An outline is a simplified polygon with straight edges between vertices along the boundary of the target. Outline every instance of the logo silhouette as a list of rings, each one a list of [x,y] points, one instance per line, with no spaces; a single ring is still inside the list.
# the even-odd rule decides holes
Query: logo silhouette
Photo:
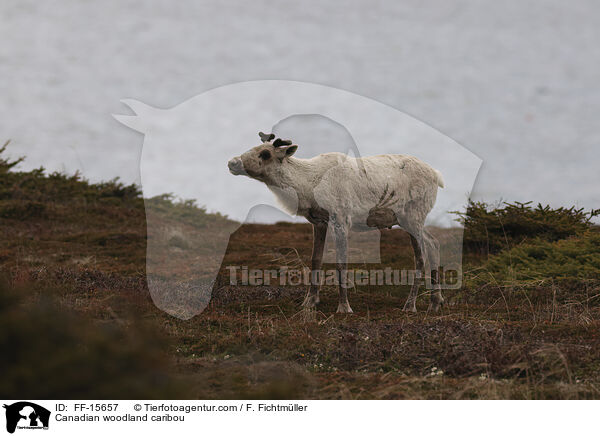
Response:
[[[140,164],[141,185],[146,200],[168,191],[183,199],[193,199],[207,210],[220,211],[236,221],[199,222],[193,225],[182,214],[166,212],[156,201],[145,201],[148,238],[146,258],[147,283],[154,304],[162,310],[181,319],[188,319],[202,312],[209,304],[229,242],[229,238],[244,221],[256,220],[265,212],[287,221],[290,216],[286,211],[297,212],[293,192],[283,197],[291,201],[282,207],[267,185],[259,187],[252,182],[231,176],[227,163],[234,156],[258,143],[257,130],[268,132],[259,139],[274,140],[270,132],[284,138],[294,138],[300,158],[312,158],[323,153],[338,152],[348,155],[343,161],[354,162],[355,158],[391,154],[409,155],[426,162],[444,175],[447,188],[440,190],[430,217],[450,225],[454,216],[447,211],[462,210],[468,199],[482,160],[451,139],[420,121],[394,108],[350,92],[315,84],[290,81],[266,80],[235,83],[210,90],[168,109],[158,109],[132,99],[122,100],[135,114],[113,116],[120,122],[144,135]],[[351,263],[380,263],[380,228],[395,224],[399,208],[396,203],[398,192],[391,185],[382,199],[382,191],[370,195],[374,197],[369,223],[372,230],[348,241],[345,258]],[[439,266],[447,271],[456,270],[458,279],[454,283],[442,282],[446,288],[459,288],[462,262],[462,234],[460,229],[454,237],[441,239]],[[322,260],[327,263],[338,263],[326,237]],[[327,121],[334,129],[314,130],[315,117]],[[339,182],[335,171],[328,175],[329,183],[320,188]],[[281,132],[286,126],[298,125],[295,133]],[[342,131],[343,142],[335,142],[334,132]],[[385,177],[385,173],[373,169],[373,177]],[[419,187],[414,187],[406,193],[418,193]],[[360,247],[352,245],[355,239],[361,241]]]
[[[31,402],[22,401],[11,404],[2,406],[6,409],[6,428],[9,433],[14,433],[17,427],[28,429],[38,429],[40,428],[47,429],[49,425],[50,411],[43,407]]]

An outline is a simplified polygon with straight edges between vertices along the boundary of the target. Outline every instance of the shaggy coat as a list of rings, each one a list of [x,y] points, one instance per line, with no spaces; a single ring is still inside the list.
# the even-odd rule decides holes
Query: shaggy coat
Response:
[[[308,159],[293,158],[298,146],[279,139],[272,141],[272,135],[260,135],[265,142],[228,161],[229,171],[235,175],[246,175],[265,183],[274,194],[283,208],[291,214],[303,216],[313,224],[313,249],[312,260],[313,280],[303,304],[307,307],[314,307],[319,301],[319,288],[314,272],[321,268],[325,240],[328,229],[334,233],[340,296],[337,312],[352,313],[347,297],[346,267],[347,251],[347,237],[350,229],[365,230],[388,228],[398,225],[409,233],[415,256],[415,266],[417,270],[423,271],[430,281],[432,309],[437,311],[443,302],[438,280],[439,258],[439,244],[424,227],[425,219],[435,204],[438,188],[444,187],[441,174],[427,164],[414,157],[402,155],[382,155],[358,158],[353,158],[341,153],[327,153]],[[416,311],[416,300],[419,284],[415,281],[404,309],[410,311]]]

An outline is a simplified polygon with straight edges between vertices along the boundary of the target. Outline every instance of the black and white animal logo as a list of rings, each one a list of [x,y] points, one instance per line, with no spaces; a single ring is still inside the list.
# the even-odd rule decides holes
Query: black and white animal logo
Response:
[[[8,405],[4,405],[6,416],[6,428],[9,433],[14,433],[16,429],[47,429],[49,425],[49,421],[51,413],[48,409],[31,402],[21,401]]]

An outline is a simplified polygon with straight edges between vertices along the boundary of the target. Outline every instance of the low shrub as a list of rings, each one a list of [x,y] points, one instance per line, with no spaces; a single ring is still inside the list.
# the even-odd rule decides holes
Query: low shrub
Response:
[[[458,216],[457,221],[464,225],[464,250],[481,254],[490,254],[497,253],[504,249],[508,249],[527,240],[537,239],[551,242],[570,237],[581,235],[593,227],[591,220],[600,214],[600,209],[585,212],[583,208],[552,208],[539,204],[535,207],[531,207],[531,202],[523,203],[503,203],[503,207],[494,207],[483,202],[476,202],[470,201],[465,212],[453,212]]]
[[[589,231],[583,235],[553,242],[538,239],[524,243],[490,257],[483,269],[493,276],[496,282],[503,283],[514,281],[561,279],[600,279],[600,233]],[[489,276],[481,275],[479,279],[489,282]]]

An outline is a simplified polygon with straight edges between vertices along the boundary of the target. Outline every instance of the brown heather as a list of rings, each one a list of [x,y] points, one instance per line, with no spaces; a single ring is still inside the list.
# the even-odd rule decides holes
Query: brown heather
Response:
[[[2,348],[0,396],[7,398],[216,398],[463,399],[600,399],[600,291],[597,234],[582,210],[538,208],[515,204],[495,210],[471,205],[471,215],[462,215],[467,230],[465,287],[444,293],[448,303],[439,315],[428,313],[426,296],[419,297],[417,315],[401,311],[408,289],[366,285],[351,290],[354,315],[336,315],[337,290],[326,287],[322,290],[322,302],[317,311],[300,310],[305,288],[272,286],[246,287],[229,286],[227,265],[246,265],[250,268],[273,269],[283,265],[301,266],[310,263],[311,227],[303,224],[243,225],[233,234],[210,305],[203,313],[185,322],[157,310],[150,299],[145,280],[146,235],[144,205],[139,189],[113,181],[94,185],[76,176],[14,171],[14,162],[0,159],[0,268],[5,280],[0,290],[0,340]],[[224,216],[211,214],[189,202],[178,202],[168,195],[149,200],[167,225],[177,224],[186,235],[207,226],[229,226],[233,223]],[[382,265],[365,265],[372,268],[412,268],[412,254],[408,238],[400,229],[382,230]],[[189,249],[184,240],[173,240],[168,249],[175,253]],[[438,236],[457,230],[436,229]]]

